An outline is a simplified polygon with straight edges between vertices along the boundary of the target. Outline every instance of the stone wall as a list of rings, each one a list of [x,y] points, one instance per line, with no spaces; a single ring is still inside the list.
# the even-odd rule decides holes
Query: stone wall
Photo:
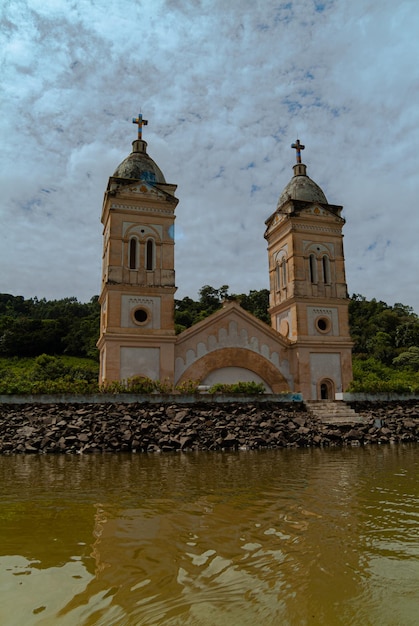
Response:
[[[133,403],[105,404],[0,404],[0,454],[31,453],[155,452],[236,449],[256,449],[325,446],[351,446],[419,441],[419,401],[413,401],[402,403],[356,403],[353,408],[365,418],[365,423],[354,425],[338,425],[322,424],[309,414],[302,403],[273,403],[253,401],[249,403],[210,404],[206,402],[184,405],[172,403],[162,404]]]

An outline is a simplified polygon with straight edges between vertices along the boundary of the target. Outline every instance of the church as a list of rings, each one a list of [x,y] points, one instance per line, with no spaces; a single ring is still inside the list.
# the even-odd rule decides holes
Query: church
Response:
[[[122,380],[142,376],[178,385],[187,381],[197,381],[201,385],[254,381],[263,384],[267,393],[298,392],[307,400],[335,399],[335,394],[344,392],[352,379],[352,348],[348,320],[348,296],[345,273],[342,206],[329,204],[323,191],[307,174],[307,169],[300,156],[304,147],[298,139],[292,146],[296,151],[296,163],[293,167],[293,176],[282,192],[276,208],[266,221],[264,236],[267,241],[271,327],[254,317],[234,301],[226,302],[222,309],[176,336],[174,323],[175,291],[174,221],[178,200],[175,195],[176,185],[167,183],[161,170],[148,154],[142,131],[147,122],[140,115],[132,121],[138,125],[138,138],[132,142],[132,151],[109,178],[102,208],[103,248],[100,337],[98,343],[100,354],[100,383]]]

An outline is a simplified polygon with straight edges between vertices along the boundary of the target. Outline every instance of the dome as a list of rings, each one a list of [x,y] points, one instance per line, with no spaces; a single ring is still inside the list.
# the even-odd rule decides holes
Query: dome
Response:
[[[308,202],[328,203],[325,195],[320,187],[311,179],[306,174],[306,165],[298,163],[300,164],[294,165],[294,176],[286,186],[281,195],[278,202],[278,208],[288,200],[298,200]]]
[[[118,166],[113,175],[113,177],[119,178],[140,180],[155,183],[166,183],[163,173],[146,151],[147,145],[145,141],[139,139],[132,142],[133,149],[130,155]]]

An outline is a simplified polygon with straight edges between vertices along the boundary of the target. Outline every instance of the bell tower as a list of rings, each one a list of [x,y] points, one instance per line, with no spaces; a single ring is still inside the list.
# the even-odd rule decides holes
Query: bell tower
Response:
[[[102,212],[103,238],[102,282],[100,299],[101,309],[101,325],[98,346],[100,353],[100,382],[122,380],[135,376],[145,376],[155,380],[174,381],[174,346],[175,342],[174,317],[175,272],[174,265],[174,229],[175,211],[178,201],[175,195],[176,185],[166,183],[163,173],[147,153],[147,144],[142,138],[142,129],[148,122],[140,115],[132,121],[138,126],[138,137],[132,144],[132,152],[118,167],[110,178],[105,192]]]
[[[265,235],[268,245],[270,288],[270,313],[272,327],[289,340],[291,344],[295,391],[300,391],[306,400],[334,399],[336,393],[344,391],[352,379],[352,343],[350,338],[348,320],[348,299],[345,270],[342,229],[345,221],[341,214],[343,206],[329,204],[321,188],[307,176],[306,167],[301,160],[301,151],[305,148],[298,139],[291,147],[296,150],[297,163],[293,166],[294,175],[280,196],[276,211],[267,219]]]

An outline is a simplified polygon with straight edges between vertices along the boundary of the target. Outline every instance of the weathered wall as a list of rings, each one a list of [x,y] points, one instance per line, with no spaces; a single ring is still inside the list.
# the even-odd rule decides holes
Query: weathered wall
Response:
[[[222,403],[196,402],[192,404],[150,403],[62,404],[0,404],[0,454],[33,453],[65,453],[148,452],[255,449],[349,445],[353,446],[390,443],[419,442],[419,402],[391,403],[359,403],[354,407],[365,419],[364,424],[350,425],[322,424],[309,414],[302,403],[251,402]]]

